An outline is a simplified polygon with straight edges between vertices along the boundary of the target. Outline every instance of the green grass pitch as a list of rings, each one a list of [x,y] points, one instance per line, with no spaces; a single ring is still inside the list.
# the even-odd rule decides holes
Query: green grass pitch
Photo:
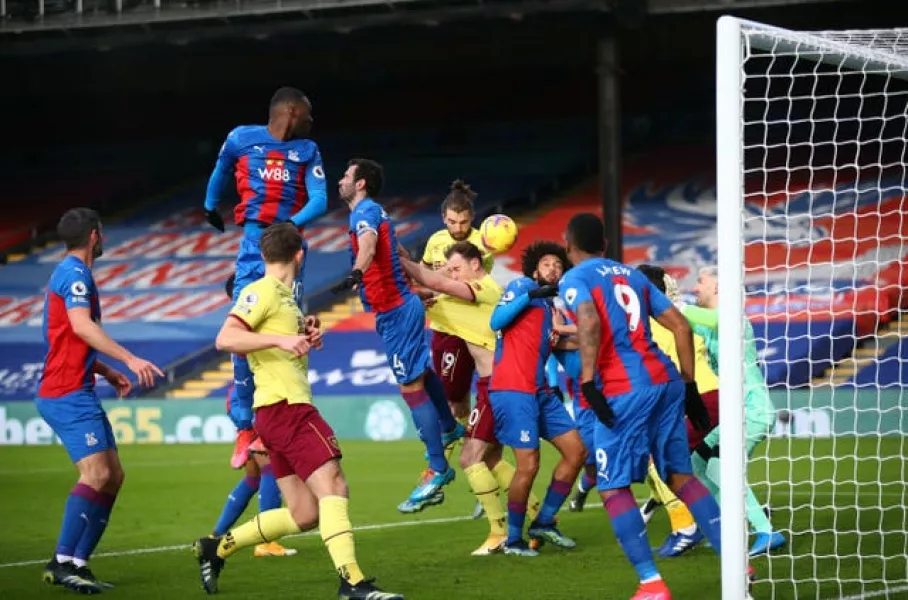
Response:
[[[613,536],[607,516],[599,504],[579,513],[561,512],[560,528],[579,542],[574,552],[545,547],[537,559],[525,559],[500,555],[478,558],[469,554],[486,537],[487,523],[468,519],[474,502],[462,474],[447,490],[447,502],[417,515],[400,515],[394,508],[410,491],[423,464],[417,443],[346,442],[344,464],[351,490],[351,517],[356,527],[358,559],[368,575],[379,576],[379,584],[415,600],[532,598],[537,599],[591,598],[625,600],[632,595],[637,580]],[[755,599],[873,597],[906,597],[906,508],[908,471],[902,438],[772,441],[769,455],[788,460],[758,459],[751,464],[751,479],[769,482],[774,524],[784,529],[795,523],[790,547],[772,559],[760,558],[753,563],[762,581],[754,588]],[[133,600],[203,598],[195,563],[186,544],[208,532],[239,475],[227,466],[229,447],[217,445],[190,446],[127,446],[120,449],[128,477],[92,567],[98,575],[118,585],[103,596]],[[13,599],[73,597],[71,593],[47,586],[40,581],[41,566],[53,549],[65,498],[76,477],[61,446],[48,447],[0,447],[0,515],[0,597]],[[290,558],[253,558],[249,549],[232,556],[221,576],[221,595],[225,598],[335,598],[337,583],[330,560],[317,535],[284,540],[300,553]],[[718,559],[710,548],[700,547],[684,557],[657,562],[676,600],[718,600],[720,596]],[[660,545],[667,533],[667,519],[661,510],[648,528],[652,546]],[[546,448],[536,491],[541,497],[553,465],[553,452]],[[761,501],[766,497],[767,486],[756,488]],[[255,499],[243,519],[258,508]]]

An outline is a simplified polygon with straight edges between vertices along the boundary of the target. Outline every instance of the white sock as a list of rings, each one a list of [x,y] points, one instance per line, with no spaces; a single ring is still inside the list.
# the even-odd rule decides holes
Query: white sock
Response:
[[[694,524],[687,527],[679,529],[676,533],[688,536],[692,536],[697,530],[697,526],[698,525]]]
[[[59,554],[56,555],[56,561],[59,563],[73,562],[73,557]]]
[[[662,579],[661,575],[657,575],[655,576],[641,581],[642,584],[645,584],[662,580]]]
[[[73,562],[76,567],[79,568],[87,566],[88,562],[89,561],[81,559],[75,558],[73,558]]]

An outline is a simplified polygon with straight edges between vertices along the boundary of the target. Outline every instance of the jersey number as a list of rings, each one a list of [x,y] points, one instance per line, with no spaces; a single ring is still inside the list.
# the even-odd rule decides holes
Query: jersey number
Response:
[[[628,314],[628,327],[631,332],[635,332],[639,326],[641,315],[641,305],[638,296],[633,288],[625,284],[619,284],[614,287],[614,292],[618,305]]]

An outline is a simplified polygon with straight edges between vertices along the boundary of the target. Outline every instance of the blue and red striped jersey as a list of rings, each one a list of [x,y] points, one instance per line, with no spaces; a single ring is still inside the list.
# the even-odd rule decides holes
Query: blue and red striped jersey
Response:
[[[577,321],[577,306],[590,301],[597,311],[601,326],[601,339],[596,368],[606,397],[627,393],[637,386],[662,384],[681,377],[672,362],[659,348],[652,338],[649,323],[650,317],[656,318],[672,306],[671,301],[637,270],[617,262],[603,258],[591,258],[575,266],[565,274],[559,285],[559,293],[572,320]]]
[[[499,330],[494,359],[493,371],[489,387],[490,391],[513,391],[534,394],[547,386],[546,363],[551,353],[554,339],[552,325],[553,308],[551,302],[545,299],[520,299],[539,285],[530,278],[523,277],[510,282],[505,289],[496,311],[508,310],[510,304],[516,301],[527,304],[506,326]],[[497,320],[494,312],[492,319]]]
[[[38,387],[38,398],[57,398],[79,390],[90,391],[94,386],[93,366],[99,354],[77,335],[72,328],[67,311],[72,308],[81,307],[90,308],[91,319],[100,324],[101,312],[97,288],[90,269],[84,262],[73,256],[67,256],[53,271],[46,290],[43,320],[43,335],[48,348],[44,363],[44,371]]]
[[[391,310],[403,304],[412,295],[399,259],[396,235],[388,214],[379,204],[370,198],[364,198],[350,213],[349,230],[352,254],[351,259],[354,264],[359,250],[359,237],[368,232],[374,232],[377,236],[375,255],[372,262],[364,273],[360,291],[361,300],[366,311],[381,313]]]
[[[309,139],[297,139],[282,141],[275,139],[264,125],[247,125],[238,127],[231,131],[220,150],[205,204],[207,209],[212,210],[216,207],[221,175],[233,171],[240,202],[235,208],[235,223],[240,226],[248,222],[256,222],[266,225],[277,222],[293,221],[299,228],[324,214],[327,200],[325,176],[321,155],[315,142]],[[318,208],[300,213],[309,203]]]

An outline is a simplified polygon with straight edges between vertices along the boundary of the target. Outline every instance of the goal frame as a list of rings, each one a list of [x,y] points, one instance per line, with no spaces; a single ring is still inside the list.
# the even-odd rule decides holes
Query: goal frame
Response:
[[[720,472],[723,492],[721,498],[722,528],[721,584],[722,600],[740,600],[748,597],[747,554],[748,529],[745,520],[745,491],[747,458],[745,454],[744,413],[744,354],[741,342],[744,338],[745,299],[744,286],[744,93],[746,48],[794,53],[808,60],[850,68],[856,70],[883,70],[900,79],[908,79],[908,69],[904,56],[892,54],[884,49],[853,45],[809,31],[793,31],[726,15],[718,18],[716,44],[716,163],[717,227],[723,238],[737,243],[720,244],[718,254],[718,274],[722,284],[722,300],[719,315],[719,338],[722,351],[719,356],[722,457]]]

